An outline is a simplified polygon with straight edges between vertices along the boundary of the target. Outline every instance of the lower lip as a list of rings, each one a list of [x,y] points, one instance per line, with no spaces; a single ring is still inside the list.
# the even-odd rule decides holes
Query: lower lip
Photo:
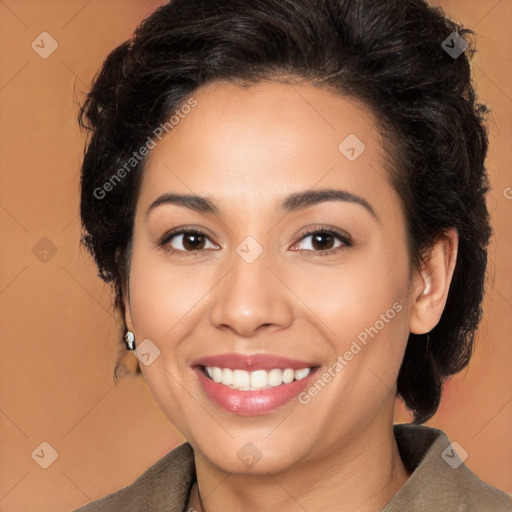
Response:
[[[247,416],[261,415],[277,409],[290,401],[301,393],[307,385],[311,377],[315,373],[313,369],[308,376],[298,381],[294,381],[288,384],[283,384],[263,390],[251,391],[244,391],[233,389],[220,383],[216,383],[205,375],[201,368],[194,368],[197,374],[200,382],[206,394],[217,404],[229,412]]]

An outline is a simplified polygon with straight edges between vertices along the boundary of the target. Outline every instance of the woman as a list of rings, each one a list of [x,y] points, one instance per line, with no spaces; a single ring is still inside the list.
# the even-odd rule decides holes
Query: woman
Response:
[[[485,200],[488,184],[484,163],[487,147],[483,106],[477,103],[470,80],[468,32],[419,0],[372,1],[316,0],[175,0],[157,10],[137,30],[134,37],[110,53],[82,109],[80,121],[92,133],[83,161],[81,210],[85,244],[94,256],[103,280],[112,283],[125,327],[127,349],[136,349],[140,372],[160,407],[188,441],[166,455],[129,486],[78,510],[153,511],[315,511],[319,510],[362,511],[511,511],[511,497],[476,478],[443,432],[421,425],[438,410],[443,380],[468,365],[481,308],[490,229]],[[394,402],[399,395],[415,416],[415,425],[393,425]]]

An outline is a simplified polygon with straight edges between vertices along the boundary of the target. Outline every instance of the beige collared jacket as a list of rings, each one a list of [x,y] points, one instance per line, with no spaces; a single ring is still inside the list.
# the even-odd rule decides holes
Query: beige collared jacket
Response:
[[[412,473],[408,480],[380,512],[512,512],[512,497],[500,490],[483,482],[461,462],[446,435],[440,430],[425,426],[406,424],[394,425],[394,433],[403,462]],[[105,497],[77,509],[72,512],[186,512],[190,490],[196,478],[193,451],[189,443],[184,443],[168,453],[149,468],[131,484]],[[338,508],[334,505],[328,512],[335,512]]]

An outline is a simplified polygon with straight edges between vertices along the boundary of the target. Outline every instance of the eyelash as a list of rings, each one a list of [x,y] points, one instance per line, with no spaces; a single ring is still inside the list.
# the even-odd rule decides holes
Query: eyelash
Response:
[[[190,234],[199,235],[204,237],[209,238],[207,234],[201,231],[194,228],[188,228],[179,228],[176,230],[167,233],[158,241],[158,246],[173,254],[176,254],[181,257],[181,256],[196,255],[205,250],[188,251],[178,250],[168,247],[167,244],[175,237],[181,235]]]
[[[293,245],[296,245],[301,242],[309,236],[316,234],[321,234],[333,236],[340,241],[342,245],[330,250],[322,251],[298,250],[298,252],[314,253],[315,255],[326,256],[335,253],[343,247],[351,247],[353,243],[350,236],[344,232],[331,227],[323,226],[319,226],[311,229],[301,234],[299,240]],[[167,233],[157,242],[159,247],[173,254],[177,254],[180,256],[197,255],[205,250],[186,251],[169,248],[167,245],[175,236],[191,234],[202,236],[209,239],[207,234],[194,228],[188,228],[184,227]]]
[[[315,227],[308,230],[301,234],[299,240],[295,245],[301,242],[309,236],[315,234],[319,234],[330,235],[334,237],[339,240],[343,244],[333,249],[323,251],[299,250],[299,252],[313,253],[315,255],[323,256],[327,256],[336,253],[344,247],[351,247],[353,244],[351,237],[346,233],[340,230],[336,229],[332,227],[324,226]]]

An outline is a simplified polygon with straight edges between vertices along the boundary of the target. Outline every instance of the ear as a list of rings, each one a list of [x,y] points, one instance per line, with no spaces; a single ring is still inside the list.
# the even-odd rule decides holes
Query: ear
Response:
[[[413,281],[413,303],[410,321],[410,332],[416,334],[425,334],[434,328],[441,318],[446,302],[457,259],[458,243],[458,233],[454,227],[443,234],[435,243],[427,259],[424,263],[420,272],[416,272]]]

